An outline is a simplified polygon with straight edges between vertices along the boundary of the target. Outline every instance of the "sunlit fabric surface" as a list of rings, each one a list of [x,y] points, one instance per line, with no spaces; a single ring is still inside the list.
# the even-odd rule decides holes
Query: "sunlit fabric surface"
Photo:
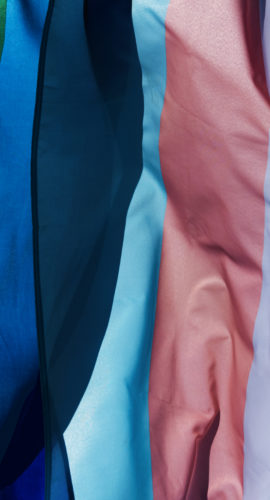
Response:
[[[270,1],[264,0],[71,0],[0,0],[0,376],[0,500],[242,500],[270,500],[270,445],[267,429],[270,416],[269,393],[270,356],[269,275],[269,204],[270,48]]]

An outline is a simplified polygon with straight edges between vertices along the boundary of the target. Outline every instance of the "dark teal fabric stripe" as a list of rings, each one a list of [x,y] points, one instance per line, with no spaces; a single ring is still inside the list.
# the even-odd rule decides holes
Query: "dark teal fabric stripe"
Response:
[[[49,419],[52,459],[49,498],[65,499],[73,497],[63,434],[79,404],[90,379],[109,319],[119,267],[127,209],[142,170],[142,127],[143,101],[140,70],[131,18],[131,2],[116,2],[110,6],[111,21],[104,33],[103,18],[92,8],[96,5],[78,0],[74,9],[74,0],[55,0],[46,47],[41,113],[39,123],[36,164],[36,200],[38,232],[37,264],[43,320],[49,395]],[[97,29],[91,29],[91,14],[104,34],[101,48]],[[99,70],[107,66],[106,74]]]
[[[130,204],[127,216],[119,270],[110,319],[93,374],[78,408],[65,433],[65,439],[76,500],[88,498],[98,500],[133,499],[153,500],[148,404],[148,394],[150,361],[155,314],[164,217],[166,204],[166,194],[161,175],[159,156],[159,132],[166,82],[165,20],[168,1],[164,0],[151,4],[146,0],[133,0],[133,21],[141,67],[144,99],[143,136],[143,170]],[[114,12],[111,2],[97,1],[93,10],[89,27],[90,38],[99,29],[93,26],[98,15],[104,15],[102,26],[97,36],[101,41],[99,50],[103,55],[102,35],[106,33],[115,16],[118,22],[128,27],[124,14]],[[111,63],[99,67],[98,77],[104,86],[110,87],[111,78],[106,76]],[[125,55],[125,51],[121,47],[125,38],[118,30],[119,53]],[[133,120],[124,115],[123,122],[128,129]],[[131,151],[126,157],[127,170],[132,156]],[[131,71],[128,80],[130,85],[133,80]],[[117,1],[118,5],[126,6],[125,2]],[[108,37],[112,45],[110,31]]]
[[[7,6],[5,45],[0,65],[0,197],[1,204],[0,231],[0,374],[1,381],[0,400],[0,469],[6,461],[2,462],[8,455],[13,467],[9,472],[9,482],[15,481],[27,465],[22,454],[16,450],[11,458],[12,448],[9,448],[19,417],[26,399],[35,386],[39,370],[36,329],[33,265],[30,178],[31,146],[40,47],[48,0],[21,2],[9,0]],[[28,436],[28,452],[34,460],[36,454],[35,445]],[[40,461],[42,482],[44,473],[44,462]]]
[[[54,0],[49,0],[47,14],[44,27],[40,53],[36,98],[35,113],[33,128],[31,165],[31,190],[32,212],[33,234],[33,259],[35,287],[36,317],[37,331],[39,350],[40,372],[40,385],[42,397],[43,407],[44,439],[45,453],[45,477],[44,492],[46,500],[50,498],[51,485],[52,441],[50,422],[49,399],[48,389],[46,353],[43,322],[42,304],[40,288],[39,255],[39,228],[37,198],[37,154],[39,131],[42,102],[44,79],[44,71],[46,54],[48,37],[54,4]],[[64,479],[63,483],[65,488],[66,482]]]

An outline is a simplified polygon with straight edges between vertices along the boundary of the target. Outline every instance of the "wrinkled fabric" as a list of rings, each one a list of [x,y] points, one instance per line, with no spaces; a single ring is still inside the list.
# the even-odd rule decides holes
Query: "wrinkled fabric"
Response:
[[[269,193],[270,59],[269,51],[270,7],[269,0],[114,0],[47,0],[34,5],[33,1],[0,0],[0,274],[0,499],[89,500],[269,500],[270,458],[267,426],[270,415],[268,377],[270,369],[269,262]]]

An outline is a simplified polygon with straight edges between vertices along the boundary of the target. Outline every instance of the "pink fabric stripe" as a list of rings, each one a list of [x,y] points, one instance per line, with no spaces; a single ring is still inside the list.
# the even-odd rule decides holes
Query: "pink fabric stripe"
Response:
[[[258,4],[252,0],[171,0],[166,19],[167,86],[161,123],[160,152],[162,171],[168,197],[165,221],[155,330],[151,364],[149,400],[151,445],[154,495],[154,500],[200,500],[206,497],[211,500],[239,500],[243,494],[243,421],[247,382],[253,356],[252,338],[262,285],[262,262],[264,231],[264,183],[267,161],[268,131],[270,124],[270,114],[261,51]]]

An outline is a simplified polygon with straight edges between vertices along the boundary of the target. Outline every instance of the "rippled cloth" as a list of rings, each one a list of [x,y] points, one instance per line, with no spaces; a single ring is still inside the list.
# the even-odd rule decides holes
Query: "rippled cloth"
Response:
[[[270,179],[269,175],[270,77],[270,1],[257,0],[38,0],[0,0],[0,451],[0,499],[72,500],[270,500],[270,438],[267,431],[270,414],[270,258]]]

